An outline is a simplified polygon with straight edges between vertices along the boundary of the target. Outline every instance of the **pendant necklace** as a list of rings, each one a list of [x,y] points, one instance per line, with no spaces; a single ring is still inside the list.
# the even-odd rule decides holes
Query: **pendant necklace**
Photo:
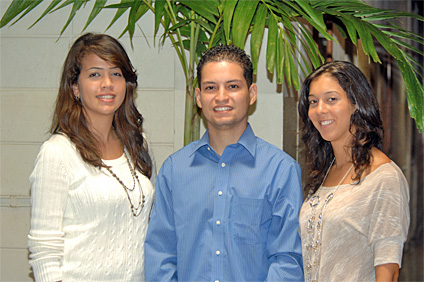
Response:
[[[128,166],[132,176],[133,182],[133,186],[132,188],[128,188],[121,180],[112,170],[111,167],[105,167],[108,172],[115,178],[124,189],[125,192],[129,201],[132,214],[135,217],[139,216],[144,206],[145,202],[145,196],[143,192],[143,190],[135,170],[131,165],[128,157],[124,149],[124,155],[126,159]],[[136,186],[136,181],[139,187],[140,195],[137,207],[136,208],[132,201],[130,196],[129,191],[134,191]]]
[[[338,184],[334,189],[326,198],[323,206],[321,211],[318,216],[318,219],[316,220],[316,212],[317,207],[320,203],[321,199],[319,193],[335,160],[334,157],[328,169],[320,186],[314,195],[309,199],[309,203],[311,207],[311,212],[307,227],[308,239],[306,245],[306,267],[305,280],[309,282],[317,282],[318,280],[320,264],[321,252],[321,244],[323,225],[323,219],[324,213],[329,203],[333,198],[336,192],[348,175],[353,167],[353,163]]]

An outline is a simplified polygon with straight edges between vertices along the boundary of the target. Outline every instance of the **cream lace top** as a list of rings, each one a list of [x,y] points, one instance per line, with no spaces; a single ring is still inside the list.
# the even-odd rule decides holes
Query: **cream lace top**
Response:
[[[318,281],[375,281],[375,266],[388,263],[396,263],[401,266],[403,246],[406,240],[409,224],[409,189],[405,178],[398,166],[394,162],[382,165],[363,179],[359,185],[346,184],[340,186],[334,197],[328,205],[324,214],[323,223],[321,254],[321,260]],[[305,259],[307,239],[307,223],[310,217],[311,209],[309,201],[305,201],[300,212],[300,229],[305,268],[306,264]],[[323,200],[335,187],[321,187],[320,196]],[[324,201],[322,200],[317,207],[317,214],[321,211]]]

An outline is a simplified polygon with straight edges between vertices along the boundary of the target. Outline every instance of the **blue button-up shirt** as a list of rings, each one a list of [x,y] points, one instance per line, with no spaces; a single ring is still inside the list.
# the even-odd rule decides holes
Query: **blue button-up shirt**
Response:
[[[145,267],[146,281],[302,281],[303,276],[300,238],[298,232],[298,216],[302,200],[299,165],[283,151],[255,136],[249,124],[237,144],[227,145],[221,157],[210,147],[208,132],[199,140],[192,143],[170,156],[164,163],[157,177],[155,203],[145,243]]]

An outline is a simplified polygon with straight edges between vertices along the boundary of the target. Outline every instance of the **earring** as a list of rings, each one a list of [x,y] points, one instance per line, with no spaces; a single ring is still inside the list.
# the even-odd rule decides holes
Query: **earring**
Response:
[[[79,101],[80,99],[81,98],[77,95],[74,96],[75,101]]]

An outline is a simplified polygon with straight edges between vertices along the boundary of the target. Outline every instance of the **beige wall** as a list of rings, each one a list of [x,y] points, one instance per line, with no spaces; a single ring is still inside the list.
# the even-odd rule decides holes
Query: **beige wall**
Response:
[[[47,140],[53,106],[57,92],[61,67],[70,45],[80,34],[91,7],[92,3],[77,15],[73,22],[58,40],[58,35],[69,13],[67,8],[49,15],[32,29],[27,31],[28,26],[35,21],[47,5],[47,3],[37,8],[36,12],[10,28],[0,29],[0,146],[1,159],[0,208],[1,223],[0,238],[0,281],[31,281],[31,271],[28,262],[28,251],[26,245],[26,237],[28,233],[30,212],[29,203],[29,177],[39,148],[43,141]],[[133,63],[139,74],[139,86],[137,104],[145,119],[145,129],[157,161],[158,169],[167,156],[182,147],[183,140],[184,95],[185,84],[179,61],[173,49],[168,43],[160,49],[153,43],[153,18],[150,14],[141,21],[140,25],[147,38],[137,29],[132,51],[127,35],[120,40],[126,48]],[[262,54],[262,60],[257,80],[259,88],[258,100],[251,116],[250,121],[257,135],[281,148],[283,133],[283,94],[277,93],[275,84],[268,80]],[[114,13],[103,11],[86,31],[103,32]],[[125,25],[125,15],[117,26],[106,32],[117,37]],[[10,1],[1,0],[0,5],[1,15],[7,8]],[[297,117],[291,116],[288,120],[293,124],[297,124]],[[296,139],[296,135],[289,138]]]

